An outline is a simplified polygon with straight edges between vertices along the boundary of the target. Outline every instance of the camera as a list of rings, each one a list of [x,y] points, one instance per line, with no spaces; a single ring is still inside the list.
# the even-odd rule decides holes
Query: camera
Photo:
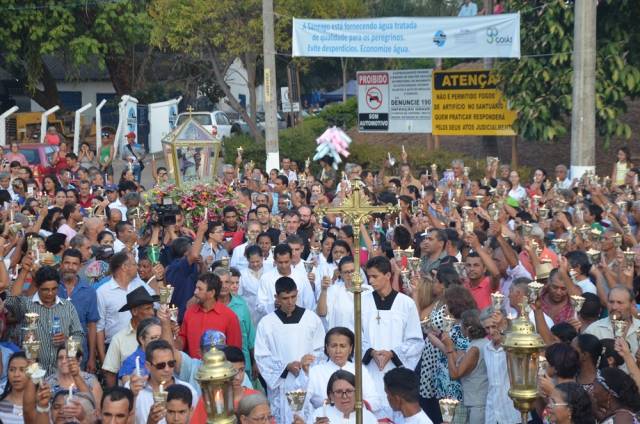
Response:
[[[176,216],[180,213],[180,209],[176,204],[170,203],[166,201],[161,204],[151,204],[151,224],[156,225],[167,226],[176,224]]]

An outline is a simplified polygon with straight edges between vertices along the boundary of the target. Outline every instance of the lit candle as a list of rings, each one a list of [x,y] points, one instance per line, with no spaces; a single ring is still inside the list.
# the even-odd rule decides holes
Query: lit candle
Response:
[[[327,400],[326,398],[323,402],[323,417],[327,417]]]
[[[137,376],[141,376],[140,361],[140,360],[139,356],[136,356],[135,361],[135,368],[136,374]]]
[[[159,393],[164,393],[164,385],[165,381],[162,381],[159,385],[159,390],[158,388]]]
[[[204,210],[204,218],[207,219],[208,219],[208,207],[205,207]]]
[[[402,145],[402,150],[403,154],[406,154],[405,147],[406,146]]]
[[[133,172],[133,162],[130,160],[128,164],[129,171]]]
[[[73,400],[73,392],[75,385],[72,383],[69,387],[69,394],[66,401],[66,404],[70,404]]]
[[[13,222],[14,220],[14,215],[13,204],[10,204],[10,221]]]
[[[215,394],[215,399],[216,413],[218,414],[222,414],[224,410],[224,404],[223,399],[222,390],[217,390]]]

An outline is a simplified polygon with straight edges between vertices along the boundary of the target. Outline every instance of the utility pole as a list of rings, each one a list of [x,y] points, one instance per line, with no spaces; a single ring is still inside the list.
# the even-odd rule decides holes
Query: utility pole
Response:
[[[574,20],[573,67],[573,91],[572,95],[573,105],[571,127],[571,178],[580,178],[586,170],[595,170],[595,82],[596,60],[596,24],[597,4],[595,0],[575,1]]]
[[[276,65],[275,60],[274,23],[273,0],[262,0],[263,10],[263,43],[264,65],[264,98],[265,120],[266,165],[265,169],[280,169],[277,117]]]

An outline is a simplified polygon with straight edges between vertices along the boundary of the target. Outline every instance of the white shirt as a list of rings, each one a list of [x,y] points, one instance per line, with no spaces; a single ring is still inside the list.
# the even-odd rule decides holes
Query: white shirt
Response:
[[[250,243],[246,242],[234,248],[233,251],[232,256],[230,260],[230,267],[234,267],[240,271],[242,271],[248,267],[248,261],[245,256],[245,250]]]
[[[143,389],[138,394],[135,400],[135,419],[136,424],[146,424],[151,408],[154,404],[153,395],[153,390],[148,382]],[[199,398],[199,394],[195,390],[189,383],[180,380],[174,377],[174,384],[179,384],[188,387],[192,393],[192,408],[196,407]],[[162,419],[157,424],[166,424],[166,420]],[[126,382],[125,387],[129,388],[129,382]]]
[[[258,298],[258,291],[260,284],[260,280],[264,272],[264,268],[261,268],[258,272],[254,271],[249,268],[241,269],[241,275],[239,283],[238,295],[242,297],[246,301],[250,311],[253,322],[257,323],[259,317],[256,310]]]
[[[489,386],[485,411],[485,424],[512,424],[521,422],[521,414],[514,408],[512,399],[508,395],[510,384],[507,368],[506,354],[501,346],[496,348],[491,341],[485,345],[483,349],[483,355],[487,368],[488,382]]]
[[[349,372],[355,375],[355,366],[353,362],[346,362],[342,368],[330,360],[325,360],[312,365],[309,370],[307,389],[306,408],[318,408],[322,406],[324,401],[327,397],[327,388],[328,382],[332,374],[341,369]],[[380,394],[376,389],[372,379],[367,369],[363,366],[362,371],[363,393],[363,400],[366,400],[374,413],[378,411],[383,405]]]
[[[404,417],[400,414],[396,414],[394,421],[397,424],[434,424],[425,413],[425,412],[421,410],[416,414],[410,417]]]
[[[354,330],[354,297],[353,293],[347,290],[342,280],[338,280],[327,289],[326,299],[327,311],[325,318],[327,325],[327,330],[338,326],[349,328],[353,332]]]
[[[127,303],[126,299],[126,295],[137,288],[143,286],[151,295],[155,295],[155,291],[138,277],[135,277],[129,284],[126,289],[122,289],[113,278],[98,288],[97,293],[97,306],[100,319],[97,324],[97,331],[104,331],[105,335],[105,343],[110,343],[113,336],[121,330],[128,326],[131,318],[130,311],[120,312],[118,311]]]
[[[513,188],[509,191],[508,195],[519,202],[523,201],[527,195],[526,191],[522,186],[518,185],[518,186]]]
[[[597,295],[597,288],[589,278],[586,278],[582,280],[575,283],[581,288],[581,289],[583,293],[591,293],[595,295]]]
[[[269,272],[263,273],[258,290],[258,297],[256,307],[257,316],[262,317],[274,311],[275,309],[275,297],[276,293],[275,286],[276,281],[283,275],[278,272],[277,267]],[[307,277],[303,272],[304,279],[301,279],[299,272],[295,272],[294,267],[292,267],[292,271],[289,276],[295,281],[298,288],[297,305],[313,311],[315,307],[314,295]]]
[[[121,203],[120,199],[118,198],[117,200],[109,204],[109,208],[112,209],[119,209],[121,212],[121,217],[122,215],[121,221],[126,221],[127,219],[126,215],[128,209],[125,205]]]
[[[477,14],[477,6],[475,3],[471,2],[468,4],[463,4],[460,9],[458,16],[461,17],[469,17],[476,16]]]
[[[114,254],[126,249],[126,245],[121,241],[117,238],[116,237],[114,241],[113,248]],[[133,252],[134,258],[136,262],[137,263],[139,259],[138,254],[139,251],[137,243],[133,245]]]
[[[320,407],[315,410],[312,419],[308,422],[312,423],[315,422],[316,418],[323,417],[329,418],[329,423],[344,424],[356,424],[356,415],[355,410],[349,414],[349,418],[344,418],[344,414],[338,410],[335,406],[328,405],[325,407]],[[375,416],[365,408],[363,406],[363,424],[377,424],[377,420]]]

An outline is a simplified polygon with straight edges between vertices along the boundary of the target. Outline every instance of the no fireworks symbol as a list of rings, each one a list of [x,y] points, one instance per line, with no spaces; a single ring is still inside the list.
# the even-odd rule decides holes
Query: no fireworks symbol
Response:
[[[371,110],[376,110],[382,106],[383,100],[382,94],[381,90],[376,87],[372,87],[367,90],[366,95],[366,102]]]

